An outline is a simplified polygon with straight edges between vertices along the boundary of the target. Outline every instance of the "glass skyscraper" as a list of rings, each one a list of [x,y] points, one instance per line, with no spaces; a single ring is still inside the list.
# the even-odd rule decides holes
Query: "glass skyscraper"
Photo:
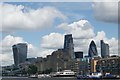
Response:
[[[64,50],[68,53],[71,58],[75,58],[74,53],[74,46],[73,41],[72,34],[67,34],[66,36],[65,34],[64,45]]]
[[[13,51],[14,63],[17,67],[20,63],[21,63],[25,62],[27,58],[27,44],[25,43],[18,43],[20,44],[16,44],[12,46]]]
[[[93,57],[98,56],[97,48],[95,42],[92,40],[89,46],[89,50],[88,53],[89,57]]]
[[[103,58],[107,58],[109,55],[109,45],[103,42],[105,41],[101,40],[100,43],[101,41],[101,57]]]

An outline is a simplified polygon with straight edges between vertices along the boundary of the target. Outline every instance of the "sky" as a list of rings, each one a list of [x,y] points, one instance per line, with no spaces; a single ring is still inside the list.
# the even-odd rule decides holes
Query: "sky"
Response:
[[[94,40],[97,46],[98,53],[100,56],[100,40],[104,40],[104,42],[109,44],[110,50],[110,55],[114,55],[118,54],[118,22],[117,24],[118,16],[118,6],[116,2],[63,2],[12,2],[8,2],[6,3],[1,3],[0,6],[0,10],[1,10],[0,14],[2,15],[1,19],[2,25],[0,30],[1,38],[0,44],[2,48],[1,49],[2,52],[0,54],[2,57],[0,60],[2,61],[2,65],[10,65],[14,63],[13,58],[12,45],[19,43],[27,43],[28,45],[28,58],[33,57],[44,57],[47,55],[49,55],[54,51],[60,48],[63,48],[64,39],[64,35],[68,34],[72,34],[74,42],[74,51],[83,51],[85,56],[86,55],[88,54],[89,43],[90,45],[91,40]]]

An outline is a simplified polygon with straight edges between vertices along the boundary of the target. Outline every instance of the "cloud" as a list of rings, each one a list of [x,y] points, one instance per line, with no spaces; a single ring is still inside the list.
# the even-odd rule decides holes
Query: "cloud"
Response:
[[[21,37],[16,37],[11,35],[7,35],[7,37],[6,35],[0,43],[0,48],[2,53],[0,53],[0,56],[2,56],[0,59],[0,61],[2,61],[1,65],[2,63],[2,66],[6,65],[4,66],[9,65],[10,65],[14,63],[13,55],[12,46],[13,45],[19,43],[27,43],[28,47],[28,52],[26,53],[28,53],[27,57],[29,58],[34,57],[46,57],[46,55],[50,55],[55,49],[45,49],[38,47],[34,46],[34,45],[27,42]]]
[[[63,48],[64,38],[64,36],[62,34],[58,33],[51,33],[48,35],[46,35],[42,37],[41,47],[49,49],[54,49]]]
[[[59,28],[66,30],[64,34],[58,33],[51,33],[48,35],[46,35],[42,37],[42,41],[40,47],[37,47],[32,44],[31,44],[27,42],[21,37],[17,37],[10,35],[5,36],[1,42],[0,41],[0,46],[3,48],[0,48],[2,52],[0,55],[3,57],[0,60],[2,60],[2,65],[8,65],[13,64],[13,56],[12,47],[10,47],[14,44],[21,43],[27,43],[28,45],[28,57],[46,57],[46,55],[50,55],[53,51],[59,48],[63,48],[64,40],[64,35],[70,33],[74,34],[75,30],[77,35],[78,36],[74,35],[73,36],[74,40],[73,39],[74,43],[74,50],[77,51],[83,51],[85,56],[86,55],[88,54],[89,43],[90,45],[91,40],[94,40],[97,46],[98,52],[100,56],[101,51],[100,50],[100,40],[104,40],[104,42],[109,44],[110,50],[110,55],[117,55],[118,53],[118,40],[113,37],[114,38],[107,38],[106,33],[104,31],[100,31],[96,34],[95,35],[93,26],[91,26],[89,21],[85,20],[79,20],[81,21],[70,23],[72,24],[64,23],[61,25],[67,25],[64,27],[60,25],[59,24]],[[93,30],[92,31],[88,33],[93,35],[87,35],[87,34],[89,30]],[[85,31],[87,32],[83,34],[82,32],[86,32]],[[88,24],[89,22],[89,26]]]
[[[75,39],[86,39],[87,38],[88,39],[94,37],[95,33],[94,35],[93,26],[86,20],[79,20],[78,22],[74,22],[70,24],[66,23],[64,23],[58,26],[58,28],[60,28],[64,30],[65,30],[66,33],[71,33]],[[88,32],[89,32],[89,33],[88,34]]]
[[[118,15],[119,17],[118,12],[118,2],[111,2],[115,0],[103,0],[105,1],[98,2],[94,2],[93,5],[94,14],[93,14],[95,17],[95,19],[101,21],[106,22],[110,22],[117,23],[118,21]]]
[[[15,5],[3,3],[4,4],[0,4],[0,10],[2,10],[2,14],[1,12],[0,15],[2,15],[2,30],[0,31],[7,31],[7,32],[19,30],[41,30],[42,28],[52,26],[52,24],[56,18],[61,18],[59,19],[65,20],[67,17],[58,10],[56,8],[52,7],[42,7],[44,8],[33,9],[26,7],[22,5]]]
[[[37,54],[36,55],[34,54],[37,50],[36,47],[31,44],[30,44],[25,41],[24,40],[22,37],[16,37],[9,35],[7,35],[0,43],[1,48],[2,50],[1,49],[2,53],[0,53],[0,54],[2,57],[0,61],[2,61],[2,65],[8,65],[13,64],[13,58],[12,45],[19,43],[27,43],[28,45],[28,54],[29,52],[28,57],[34,56],[33,55],[33,53],[35,57]]]
[[[83,51],[85,55],[89,53],[88,52],[89,45],[92,39],[93,40],[94,40],[97,46],[98,52],[100,56],[101,51],[100,50],[100,40],[104,40],[105,42],[109,44],[110,50],[110,55],[117,55],[118,53],[118,40],[113,37],[114,38],[109,38],[107,37],[105,32],[103,31],[99,31],[96,35],[94,32],[94,28],[90,23],[89,21],[85,20],[79,20],[79,21],[71,23],[72,24],[64,23],[59,25],[58,28],[65,30],[65,34],[71,33],[72,35],[73,33],[74,43],[74,48],[75,46],[74,50],[77,51]]]
[[[24,42],[22,38],[18,37],[14,38],[13,36],[9,35],[5,37],[0,43],[1,48],[0,48],[2,52],[0,55],[2,56],[0,61],[2,61],[2,65],[8,65],[13,63],[13,57],[12,54],[13,56],[12,51],[12,45],[18,43],[16,42],[21,42],[19,43]]]
[[[101,32],[98,32],[96,36],[95,35],[94,39],[96,42],[96,44],[100,50],[100,40],[104,40],[105,43],[109,44],[110,55],[118,55],[118,40],[113,37],[111,38],[107,38],[107,37],[104,31],[99,31]],[[99,52],[100,54],[100,51]]]

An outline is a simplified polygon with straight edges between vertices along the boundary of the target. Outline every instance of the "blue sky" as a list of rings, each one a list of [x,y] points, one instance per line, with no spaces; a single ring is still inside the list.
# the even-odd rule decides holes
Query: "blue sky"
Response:
[[[68,17],[68,20],[65,22],[71,23],[75,21],[77,21],[81,19],[86,19],[94,26],[94,30],[96,34],[98,31],[102,31],[103,30],[106,34],[108,38],[114,37],[117,38],[118,36],[118,25],[115,23],[109,23],[98,21],[94,18],[94,13],[92,7],[92,2],[65,2],[67,3],[60,2],[62,3],[58,2],[37,2],[39,3],[35,2],[15,2],[11,3],[8,4],[20,5],[23,5],[33,9],[36,9],[41,8],[47,6],[54,7],[61,11],[64,14]],[[57,19],[52,26],[53,27],[42,29],[44,30],[36,31],[18,31],[11,34],[15,36],[20,36],[24,38],[27,41],[36,45],[37,46],[39,46],[40,42],[42,36],[49,34],[52,32],[58,32],[62,33],[65,31],[60,31],[55,27],[58,25],[62,22],[61,20]],[[3,37],[5,37],[6,33],[5,34],[5,36],[4,33],[3,32]]]
[[[0,54],[1,55],[3,56],[2,64],[5,65],[13,64],[13,54],[11,46],[20,42],[27,42],[28,44],[28,57],[32,57],[45,56],[50,54],[55,50],[63,47],[64,35],[70,33],[72,33],[74,38],[75,51],[82,51],[86,56],[88,49],[91,40],[94,40],[96,43],[98,51],[99,56],[100,54],[100,39],[104,39],[105,42],[109,44],[110,48],[110,54],[117,54],[118,44],[118,25],[116,22],[118,16],[115,14],[117,14],[116,9],[117,11],[116,4],[109,3],[102,3],[82,2],[9,2],[7,3],[3,3],[3,7],[0,7],[3,11],[3,23],[2,30],[0,34],[2,34],[2,39],[0,43],[3,43],[1,44],[2,48],[2,54]],[[114,6],[116,7],[114,9],[113,5]],[[92,5],[94,4],[95,6]]]

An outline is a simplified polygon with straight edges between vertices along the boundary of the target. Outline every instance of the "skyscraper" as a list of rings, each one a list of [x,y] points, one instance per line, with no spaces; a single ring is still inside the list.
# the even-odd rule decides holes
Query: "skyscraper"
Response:
[[[64,44],[64,48],[65,52],[67,52],[72,59],[75,57],[74,54],[74,46],[73,41],[72,34],[67,34],[66,36],[65,34]]]
[[[101,40],[100,43],[101,41],[101,57],[104,58],[108,57],[109,55],[109,45],[103,42],[105,41]]]
[[[98,56],[98,54],[97,50],[96,45],[93,40],[92,40],[89,46],[89,50],[88,53],[89,57],[93,57]]]
[[[20,44],[16,44],[12,46],[14,59],[14,64],[17,66],[21,63],[25,62],[27,58],[27,44],[25,43],[18,43]]]

